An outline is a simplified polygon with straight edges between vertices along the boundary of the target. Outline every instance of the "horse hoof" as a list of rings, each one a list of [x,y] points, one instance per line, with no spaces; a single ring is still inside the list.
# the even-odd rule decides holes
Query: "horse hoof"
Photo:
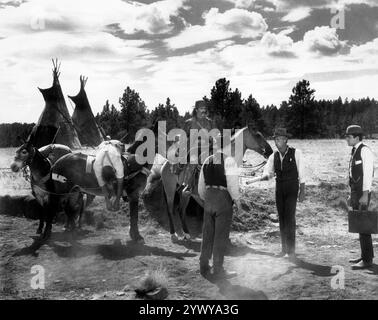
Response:
[[[138,238],[140,239],[134,240],[137,244],[143,245],[144,243],[145,245],[145,241],[143,237]]]
[[[183,239],[186,240],[191,240],[191,238],[190,234],[186,233],[184,233]]]
[[[177,234],[171,234],[171,241],[174,242],[179,242],[180,240],[180,239]]]

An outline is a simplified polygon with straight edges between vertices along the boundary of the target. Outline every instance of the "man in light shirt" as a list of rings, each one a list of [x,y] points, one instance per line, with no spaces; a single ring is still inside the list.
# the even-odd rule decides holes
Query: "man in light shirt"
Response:
[[[212,276],[216,278],[229,278],[235,276],[236,272],[225,271],[223,267],[224,257],[228,242],[232,219],[233,210],[232,207],[234,201],[237,205],[240,197],[239,190],[239,170],[236,162],[233,157],[228,157],[223,153],[219,151],[207,158],[202,165],[199,178],[198,189],[199,196],[204,202],[204,211],[203,232],[200,259],[200,272],[205,277],[210,275],[209,259],[213,256],[213,272]]]
[[[276,175],[276,205],[278,213],[282,246],[282,251],[276,256],[282,256],[294,259],[295,255],[296,218],[295,217],[297,198],[301,203],[305,198],[305,187],[304,166],[302,152],[298,149],[288,146],[288,139],[290,135],[285,128],[276,128],[274,135],[275,144],[278,150],[269,157],[262,176],[251,179],[250,183],[270,179]]]
[[[374,172],[374,156],[370,148],[362,143],[363,136],[363,132],[361,127],[357,125],[350,125],[346,131],[346,138],[348,145],[352,147],[351,157],[349,164],[349,183],[351,190],[351,194],[349,200],[350,205],[352,206],[353,210],[367,210],[370,202],[371,191]],[[355,259],[351,259],[350,262],[353,263],[352,269],[362,269],[371,267],[373,263],[374,254],[371,234],[360,234],[361,257]]]
[[[94,173],[105,197],[106,207],[109,210],[119,210],[120,206],[120,199],[122,195],[124,175],[124,166],[122,160],[123,145],[118,140],[111,140],[109,141],[105,141],[100,144],[93,166]],[[114,181],[117,181],[117,187],[116,196],[112,204],[110,200],[110,190],[112,189]]]

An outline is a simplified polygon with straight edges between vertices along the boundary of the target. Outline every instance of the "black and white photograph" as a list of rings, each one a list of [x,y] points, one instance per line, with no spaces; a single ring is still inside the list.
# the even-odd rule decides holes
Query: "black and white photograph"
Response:
[[[378,0],[0,0],[0,300],[117,300],[134,307],[132,313],[138,319],[197,317],[237,317],[251,309],[240,300],[378,300],[378,182],[376,175],[378,162]]]

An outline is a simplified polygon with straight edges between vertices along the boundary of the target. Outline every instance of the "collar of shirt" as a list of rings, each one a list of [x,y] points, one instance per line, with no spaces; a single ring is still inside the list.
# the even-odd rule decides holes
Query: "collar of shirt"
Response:
[[[354,146],[355,150],[355,152],[362,143],[362,141],[359,142]]]
[[[280,151],[279,150],[277,151],[279,154],[281,162],[282,162],[283,158],[285,157],[288,152],[289,148],[289,146],[287,146],[286,150],[283,156],[282,155]]]

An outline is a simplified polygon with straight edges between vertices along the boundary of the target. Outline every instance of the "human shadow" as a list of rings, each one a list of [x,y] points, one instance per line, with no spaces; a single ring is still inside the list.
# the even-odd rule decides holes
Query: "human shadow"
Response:
[[[369,268],[366,270],[372,271],[368,273],[370,274],[375,275],[378,275],[378,265],[376,264],[372,264],[374,265]]]
[[[218,287],[219,291],[226,299],[231,300],[268,300],[267,296],[262,290],[257,291],[247,287],[239,285],[233,285],[230,281],[226,279],[222,279],[216,280],[209,277],[207,279]]]

